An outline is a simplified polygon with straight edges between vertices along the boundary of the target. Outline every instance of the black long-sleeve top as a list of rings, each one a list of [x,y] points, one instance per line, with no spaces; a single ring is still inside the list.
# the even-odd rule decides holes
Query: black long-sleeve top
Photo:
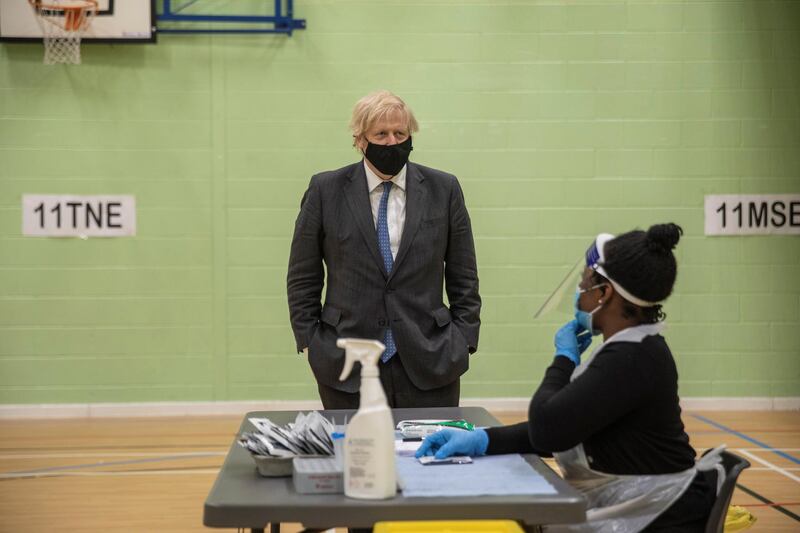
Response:
[[[677,370],[671,353],[663,337],[657,335],[645,337],[641,342],[613,342],[597,353],[583,374],[570,383],[570,378],[575,366],[567,357],[556,356],[530,404],[528,421],[515,425],[488,429],[490,454],[515,453],[536,453],[543,455],[566,450],[582,442],[591,469],[614,474],[660,474],[677,472],[693,467],[695,456],[682,422],[677,389]]]
[[[514,425],[486,429],[489,436],[488,454],[521,453],[534,453],[545,456],[583,444],[589,465],[592,469],[612,474],[629,475],[647,475],[679,472],[693,466],[695,456],[682,422],[677,389],[677,370],[671,353],[662,335],[647,336],[640,342],[615,342],[606,346],[596,355],[582,375],[570,382],[575,363],[565,357],[557,356],[546,371],[544,379],[530,403],[528,421]],[[684,533],[699,533],[703,531],[715,498],[714,481],[702,473],[697,475],[683,496],[646,528],[648,532],[680,530]]]

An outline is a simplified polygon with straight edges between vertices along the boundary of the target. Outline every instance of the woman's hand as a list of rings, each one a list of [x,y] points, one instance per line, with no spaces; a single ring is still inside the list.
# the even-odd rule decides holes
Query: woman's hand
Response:
[[[470,431],[455,429],[444,429],[427,437],[414,456],[418,458],[427,455],[434,455],[436,459],[443,459],[453,455],[459,455],[476,456],[485,455],[489,441],[488,434],[482,429],[477,429]]]
[[[592,337],[576,320],[571,320],[559,329],[554,338],[554,342],[556,349],[556,356],[561,356],[566,357],[574,362],[576,366],[580,364],[580,359],[581,355],[588,347],[591,343]]]

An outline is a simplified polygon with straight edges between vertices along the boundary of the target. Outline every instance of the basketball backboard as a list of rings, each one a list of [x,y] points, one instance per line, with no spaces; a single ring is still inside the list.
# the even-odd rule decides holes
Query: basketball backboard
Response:
[[[98,9],[82,38],[83,42],[154,42],[156,37],[155,22],[155,0],[98,0]],[[0,0],[0,41],[33,41],[42,39],[42,31],[29,0]],[[42,5],[47,4],[47,0],[42,0]]]

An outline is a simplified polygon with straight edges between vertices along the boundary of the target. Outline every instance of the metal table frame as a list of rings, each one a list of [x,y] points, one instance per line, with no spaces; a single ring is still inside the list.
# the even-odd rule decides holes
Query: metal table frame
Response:
[[[259,476],[252,457],[234,440],[225,461],[205,502],[203,524],[208,527],[249,528],[254,532],[263,532],[268,523],[272,532],[279,532],[281,522],[301,523],[308,528],[355,527],[370,527],[377,521],[478,519],[512,519],[530,525],[584,522],[586,503],[582,495],[564,481],[535,455],[522,456],[558,491],[555,495],[452,497],[432,498],[405,498],[400,492],[393,498],[379,501],[350,499],[341,494],[299,495],[294,490],[291,477],[267,478]],[[465,419],[479,426],[494,426],[500,423],[484,409],[476,407],[401,409],[392,410],[395,420],[427,418],[444,419]],[[247,419],[251,417],[265,417],[281,425],[294,420],[298,411],[266,411],[247,413],[238,432],[254,430]],[[342,424],[346,415],[351,417],[354,411],[320,411],[326,417]]]

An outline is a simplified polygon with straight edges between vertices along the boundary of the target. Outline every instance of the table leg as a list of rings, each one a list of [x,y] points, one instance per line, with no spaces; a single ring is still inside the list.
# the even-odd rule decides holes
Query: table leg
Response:
[[[270,533],[280,533],[280,523],[270,523],[269,529]],[[265,528],[251,528],[251,533],[265,533]]]

